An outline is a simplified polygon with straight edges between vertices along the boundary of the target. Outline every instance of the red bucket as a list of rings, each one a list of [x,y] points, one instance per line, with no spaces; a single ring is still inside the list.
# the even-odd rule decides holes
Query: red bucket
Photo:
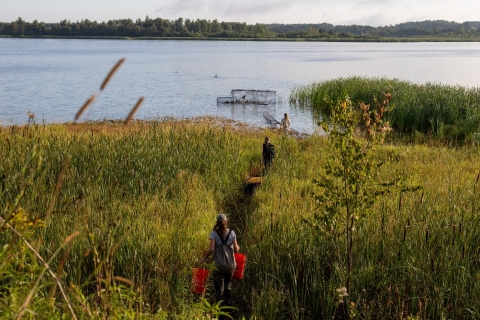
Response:
[[[202,268],[192,268],[192,279],[191,290],[193,293],[200,294],[204,294],[206,289],[207,279],[208,281],[209,270]]]
[[[237,264],[236,269],[232,277],[234,279],[242,279],[244,275],[244,269],[246,260],[246,256],[244,254],[238,253],[236,253],[234,254],[236,263]]]

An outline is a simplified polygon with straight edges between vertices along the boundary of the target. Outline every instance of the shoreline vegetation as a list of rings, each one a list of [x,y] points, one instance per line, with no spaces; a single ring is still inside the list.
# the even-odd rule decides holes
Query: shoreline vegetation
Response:
[[[34,22],[26,22],[20,18],[12,22],[0,22],[0,37],[31,38],[103,39],[142,40],[207,40],[266,41],[286,41],[361,42],[480,42],[480,22],[474,21],[459,23],[441,20],[402,23],[395,25],[376,27],[357,25],[344,26],[325,23],[319,24],[263,24],[259,23],[252,25],[239,22],[223,22],[202,19],[193,20],[180,18],[172,20],[158,18],[152,19],[147,16],[144,20],[120,19],[103,22],[92,21],[87,19],[74,22],[63,20],[57,23]]]
[[[0,160],[0,200],[1,216],[0,229],[0,273],[0,318],[14,318],[26,308],[33,314],[48,314],[51,319],[65,318],[65,311],[79,318],[178,319],[201,319],[219,310],[210,304],[213,290],[209,288],[203,300],[190,292],[191,268],[197,267],[218,211],[227,214],[247,260],[244,280],[234,282],[235,319],[303,319],[340,317],[347,303],[350,316],[372,319],[434,319],[438,318],[467,319],[480,317],[479,283],[480,261],[478,247],[480,232],[478,228],[480,159],[479,148],[471,145],[451,148],[428,137],[389,141],[379,146],[373,159],[387,163],[373,180],[384,181],[400,175],[407,183],[422,186],[422,192],[390,192],[380,197],[369,214],[355,224],[348,293],[344,287],[347,272],[342,256],[343,244],[336,239],[340,224],[329,231],[318,225],[316,229],[305,222],[317,219],[323,210],[312,195],[322,191],[313,181],[325,173],[325,165],[336,158],[336,151],[325,136],[312,135],[297,139],[267,128],[254,128],[220,118],[199,118],[187,120],[131,121],[127,124],[117,121],[0,127],[0,148],[5,154]],[[252,197],[244,193],[243,183],[247,177],[261,173],[261,145],[266,134],[277,148],[277,159]],[[42,257],[48,264],[41,263],[32,252]]]
[[[392,110],[386,115],[385,119],[398,135],[426,135],[435,139],[451,143],[480,143],[480,88],[476,87],[471,88],[433,83],[418,84],[403,80],[391,78],[347,77],[349,78],[340,78],[298,87],[291,91],[290,103],[303,108],[312,109],[314,113],[328,117],[331,112],[331,105],[330,100],[337,101],[347,94],[353,101],[362,102],[373,106],[382,101],[383,93],[392,93]]]
[[[294,38],[232,38],[210,37],[131,37],[109,36],[20,36],[0,35],[0,38],[9,39],[9,38],[26,39],[76,39],[109,40],[138,40],[136,41],[148,40],[155,41],[166,40],[211,41],[252,41],[269,42],[273,41],[278,42],[359,42],[378,43],[423,42],[480,42],[480,37],[476,38],[379,38],[375,39],[371,38]]]

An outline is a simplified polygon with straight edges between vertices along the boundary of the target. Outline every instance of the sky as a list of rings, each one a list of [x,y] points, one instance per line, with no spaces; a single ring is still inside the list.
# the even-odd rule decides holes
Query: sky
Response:
[[[377,26],[394,25],[399,23],[429,20],[443,20],[459,22],[472,21],[480,21],[480,0],[135,0],[86,0],[78,1],[56,0],[0,0],[0,22],[13,22],[19,17],[28,22],[35,20],[46,22],[58,22],[65,19],[73,22],[84,19],[95,20],[99,22],[114,19],[145,19],[146,16],[173,20],[180,17],[193,20],[202,19],[232,22],[244,22],[248,24],[261,23],[281,23],[285,24],[304,23],[330,23],[336,25],[362,25]]]

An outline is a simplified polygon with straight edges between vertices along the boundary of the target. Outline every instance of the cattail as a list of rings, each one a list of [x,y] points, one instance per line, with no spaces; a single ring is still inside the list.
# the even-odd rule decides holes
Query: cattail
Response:
[[[77,113],[75,117],[75,122],[80,117],[89,105],[95,100],[96,96],[94,93],[88,100],[87,100]]]
[[[420,203],[423,203],[424,196],[424,192],[422,190],[421,200],[420,198]]]
[[[100,89],[102,92],[114,74],[122,64],[125,60],[125,58],[121,58],[111,70],[107,76],[104,80],[100,88]]]
[[[429,236],[429,232],[427,229],[426,233],[425,244],[427,245],[428,244]]]
[[[140,97],[136,104],[131,111],[126,119],[125,118],[124,124],[127,124],[131,119],[133,117],[137,110],[143,102],[144,101],[144,97]]]

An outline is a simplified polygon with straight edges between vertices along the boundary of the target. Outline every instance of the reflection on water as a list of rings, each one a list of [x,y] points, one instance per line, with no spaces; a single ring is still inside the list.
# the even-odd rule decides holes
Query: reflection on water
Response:
[[[140,96],[146,97],[144,103],[136,114],[136,118],[148,119],[160,117],[187,118],[206,115],[225,117],[262,127],[268,126],[262,112],[267,111],[280,120],[285,112],[289,113],[293,128],[302,132],[313,132],[317,127],[310,111],[290,106],[288,102],[291,90],[295,87],[338,77],[359,76],[395,77],[419,83],[437,82],[467,86],[480,86],[480,62],[480,43],[346,43],[290,42],[180,41],[67,40],[53,39],[0,39],[0,124],[28,122],[27,111],[35,113],[37,121],[56,122],[71,121],[80,107],[90,95],[98,92],[100,85],[112,66],[123,56],[126,60],[96,101],[80,119],[85,120],[116,119],[125,118]],[[216,103],[217,97],[228,95],[235,88],[277,91],[276,105],[225,105]]]

